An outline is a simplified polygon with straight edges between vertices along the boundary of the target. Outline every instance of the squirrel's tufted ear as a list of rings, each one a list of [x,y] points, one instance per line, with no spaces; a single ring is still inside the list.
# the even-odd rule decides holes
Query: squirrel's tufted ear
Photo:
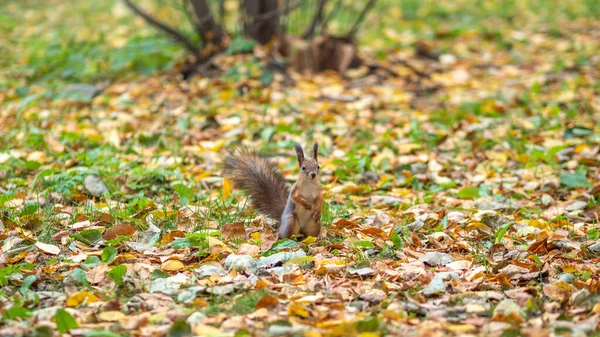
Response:
[[[295,144],[294,146],[296,153],[299,166],[301,166],[304,160],[304,152],[301,145],[299,144]]]
[[[313,152],[314,150],[313,157],[316,162],[318,158],[318,144],[316,141],[313,146]]]

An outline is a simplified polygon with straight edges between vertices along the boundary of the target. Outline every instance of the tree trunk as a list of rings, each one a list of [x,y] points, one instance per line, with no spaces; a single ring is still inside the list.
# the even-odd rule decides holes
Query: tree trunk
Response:
[[[215,46],[219,46],[222,44],[224,36],[224,32],[222,28],[215,20],[211,10],[206,0],[189,0],[194,10],[194,12],[198,21],[194,24],[197,31],[206,47],[211,45]]]
[[[279,29],[279,5],[278,0],[242,0],[241,6],[243,9],[246,16],[244,24],[244,30],[246,35],[262,44],[265,44],[271,41],[276,35]]]

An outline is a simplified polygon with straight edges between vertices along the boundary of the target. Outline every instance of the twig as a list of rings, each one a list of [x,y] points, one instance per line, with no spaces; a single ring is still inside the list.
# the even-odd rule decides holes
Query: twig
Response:
[[[305,39],[310,38],[313,36],[315,29],[319,22],[321,19],[322,21],[324,8],[328,0],[320,0],[320,2],[316,12],[315,13],[313,17],[313,19],[309,27],[305,33],[303,34],[303,38]]]
[[[402,65],[406,67],[420,77],[429,79],[431,78],[429,74],[425,73],[420,70],[416,68],[405,60],[397,58],[394,58],[393,61]]]
[[[328,27],[328,24],[331,19],[336,15],[338,10],[341,8],[341,4],[342,0],[337,0],[337,1],[334,5],[334,7],[329,13],[326,18],[322,21],[321,25],[320,34],[323,35],[325,34]]]
[[[348,37],[352,38],[356,33],[360,24],[364,19],[367,13],[374,5],[376,1],[377,0],[369,0],[369,1],[365,6],[351,29],[347,35]]]
[[[399,74],[392,69],[388,67],[381,63],[375,62],[365,62],[366,66],[370,68],[371,72],[372,71],[376,69],[381,69],[387,73],[392,77],[399,77]]]
[[[220,0],[219,5],[219,11],[220,23],[224,28],[225,26],[225,19],[226,11],[225,4],[225,0]]]
[[[148,23],[152,26],[165,33],[175,40],[181,43],[191,52],[197,57],[200,57],[199,47],[198,49],[191,40],[181,32],[165,23],[152,16],[136,5],[130,0],[122,0],[125,4],[128,7],[134,12],[140,16]]]

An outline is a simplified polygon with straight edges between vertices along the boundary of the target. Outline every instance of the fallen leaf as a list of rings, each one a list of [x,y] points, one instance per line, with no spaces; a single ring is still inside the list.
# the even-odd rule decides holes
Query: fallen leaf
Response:
[[[239,221],[240,222],[235,222],[226,224],[222,226],[221,230],[223,237],[229,240],[236,240],[234,239],[244,240],[247,238],[246,229],[243,222]]]
[[[120,236],[130,236],[134,234],[137,230],[132,226],[125,224],[119,224],[111,226],[109,229],[107,229],[101,237],[105,240],[112,240]]]
[[[46,244],[38,241],[34,245],[46,253],[54,255],[58,255],[60,252],[60,248],[54,245],[50,244]]]
[[[161,266],[161,270],[166,271],[176,271],[180,270],[184,268],[184,264],[181,261],[177,260],[166,260]]]
[[[67,300],[66,305],[69,307],[73,307],[81,305],[82,303],[86,303],[88,304],[99,301],[101,300],[93,294],[86,291],[82,291],[74,294],[70,296]]]
[[[266,295],[262,297],[261,297],[254,307],[257,309],[266,308],[277,305],[279,302],[277,299],[271,296],[267,295]]]
[[[106,322],[116,322],[121,320],[126,317],[126,315],[119,311],[106,311],[99,313],[97,316],[98,320]]]

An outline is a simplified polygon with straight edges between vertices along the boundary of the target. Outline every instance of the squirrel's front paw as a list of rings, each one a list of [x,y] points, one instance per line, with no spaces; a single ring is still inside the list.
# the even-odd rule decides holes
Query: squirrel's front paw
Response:
[[[312,211],[312,206],[310,204],[306,203],[307,204],[303,205],[305,209],[310,211],[311,209]]]
[[[316,221],[320,221],[321,219],[321,213],[319,212],[315,212],[313,215],[313,220]]]

